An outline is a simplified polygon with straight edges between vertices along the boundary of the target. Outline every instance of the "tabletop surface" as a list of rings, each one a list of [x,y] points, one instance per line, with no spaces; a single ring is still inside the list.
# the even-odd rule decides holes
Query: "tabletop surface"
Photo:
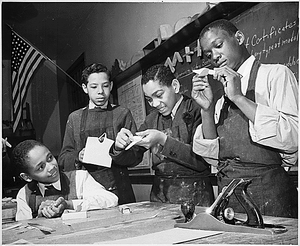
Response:
[[[125,205],[130,209],[130,213],[123,213],[119,207],[101,210],[87,211],[87,218],[70,220],[63,220],[59,218],[48,219],[44,218],[38,218],[30,220],[15,222],[2,222],[2,244],[16,243],[49,244],[81,244],[102,243],[144,235],[163,231],[174,228],[174,225],[183,219],[179,204],[171,204],[147,202],[140,202]],[[262,235],[246,233],[221,232],[218,234],[186,242],[193,244],[197,243],[206,244],[291,244],[298,245],[298,219],[263,216],[265,223],[280,225],[284,226],[288,231],[282,234],[266,235]],[[200,207],[196,207],[196,214],[204,212],[205,208]]]

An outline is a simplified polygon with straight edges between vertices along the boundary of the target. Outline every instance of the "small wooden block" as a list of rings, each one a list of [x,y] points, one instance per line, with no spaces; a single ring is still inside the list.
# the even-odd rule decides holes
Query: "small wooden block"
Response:
[[[79,219],[87,218],[87,212],[85,211],[81,211],[79,212],[64,212],[61,217],[63,221],[64,220]]]

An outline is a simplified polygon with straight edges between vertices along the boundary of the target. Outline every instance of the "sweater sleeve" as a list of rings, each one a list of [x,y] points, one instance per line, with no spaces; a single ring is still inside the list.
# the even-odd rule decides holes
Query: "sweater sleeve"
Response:
[[[200,107],[193,102],[188,100],[186,103],[188,104],[187,109],[188,116],[186,120],[187,129],[189,136],[187,144],[172,137],[168,136],[165,144],[160,153],[164,156],[179,164],[191,169],[201,172],[207,170],[209,166],[204,159],[193,151],[193,138],[197,128],[202,121],[201,116],[201,111]]]
[[[134,147],[126,151],[124,150],[119,151],[115,150],[115,148],[114,144],[113,144],[110,150],[110,157],[111,155],[113,161],[118,165],[123,166],[132,167],[137,165],[142,161],[144,153],[146,150],[145,148],[137,146],[132,146]],[[135,122],[131,113],[130,110],[126,109],[127,111],[125,117],[120,116],[118,120],[116,132],[119,132],[123,127],[130,130],[133,134],[137,131],[137,128]]]

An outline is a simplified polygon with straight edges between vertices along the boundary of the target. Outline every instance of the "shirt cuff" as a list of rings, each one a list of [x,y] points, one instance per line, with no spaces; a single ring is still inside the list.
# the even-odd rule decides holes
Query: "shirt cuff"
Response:
[[[195,135],[194,133],[193,148],[193,152],[199,155],[205,159],[209,164],[213,165],[217,165],[218,161],[219,145],[219,138],[213,139],[204,139],[203,136],[202,129],[202,125],[199,125],[196,130]]]
[[[285,167],[291,167],[296,165],[297,162],[298,164],[298,150],[297,152],[290,154],[284,153],[280,153],[280,154],[282,158],[282,166]]]

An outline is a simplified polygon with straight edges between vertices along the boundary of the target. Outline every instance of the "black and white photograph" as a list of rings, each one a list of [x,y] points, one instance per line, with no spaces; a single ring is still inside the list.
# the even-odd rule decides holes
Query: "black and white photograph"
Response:
[[[298,125],[299,103],[299,1],[180,1],[24,1],[1,1],[2,81],[1,91],[2,99],[2,162],[2,244],[81,245],[98,244],[129,245],[157,244],[168,245],[179,244],[298,245]]]

